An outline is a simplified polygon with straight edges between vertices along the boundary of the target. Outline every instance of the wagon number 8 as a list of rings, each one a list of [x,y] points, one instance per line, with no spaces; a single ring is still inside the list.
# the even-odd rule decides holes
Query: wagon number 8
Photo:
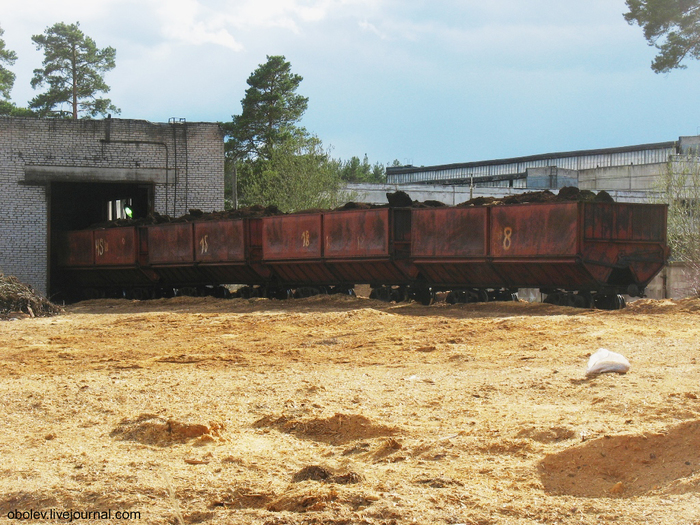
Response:
[[[511,227],[506,227],[503,231],[504,234],[503,247],[506,251],[510,249],[512,244],[512,234],[513,232]]]

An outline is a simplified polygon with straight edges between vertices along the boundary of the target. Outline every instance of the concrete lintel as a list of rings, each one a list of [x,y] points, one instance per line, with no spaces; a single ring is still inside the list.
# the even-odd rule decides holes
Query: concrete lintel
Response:
[[[164,168],[110,168],[88,167],[32,165],[26,165],[24,183],[35,184],[40,184],[52,181],[81,182],[139,182],[163,184],[167,183],[172,184],[176,183],[175,176],[171,169],[168,177]]]

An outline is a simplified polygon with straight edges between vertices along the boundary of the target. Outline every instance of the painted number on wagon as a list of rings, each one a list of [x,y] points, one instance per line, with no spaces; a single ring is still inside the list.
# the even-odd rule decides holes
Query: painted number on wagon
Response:
[[[96,254],[97,256],[101,256],[105,254],[104,253],[108,251],[108,243],[102,238],[95,240],[95,244]]]
[[[505,227],[503,231],[504,238],[503,242],[503,246],[504,250],[508,251],[511,248],[512,244],[512,234],[513,232],[511,227]]]
[[[305,247],[309,247],[310,245],[310,234],[309,230],[307,230],[302,232],[301,236],[302,242],[302,246]]]
[[[202,236],[199,243],[201,248],[201,254],[209,253],[208,252],[208,233],[207,235]]]

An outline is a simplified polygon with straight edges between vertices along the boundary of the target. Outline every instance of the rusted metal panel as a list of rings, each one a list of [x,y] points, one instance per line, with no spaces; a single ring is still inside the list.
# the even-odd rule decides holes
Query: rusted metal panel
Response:
[[[600,203],[587,203],[585,207],[584,224],[585,239],[590,240],[624,240],[659,242],[666,243],[666,219],[667,209],[666,205],[636,204],[618,203],[614,204]]]
[[[584,219],[584,238],[587,240],[610,240],[614,237],[615,221],[615,204],[605,203],[592,203],[585,206]]]
[[[576,255],[579,243],[579,222],[578,203],[554,203],[552,204],[533,204],[490,207],[491,216],[490,233],[490,255],[495,258],[504,257],[560,257]]]
[[[501,277],[498,285],[513,288],[562,288],[571,290],[584,289],[592,289],[596,287],[596,281],[590,274],[585,267],[574,258],[558,257],[557,258],[536,260],[531,259],[517,260],[503,259],[493,264],[493,268]]]
[[[93,230],[84,230],[82,231],[77,231],[57,232],[55,245],[57,265],[61,267],[77,267],[92,266],[94,262]]]
[[[435,257],[477,257],[486,255],[487,221],[487,214],[488,208],[483,207],[477,208],[441,208],[413,210],[411,221],[412,236],[411,243],[411,252],[414,257],[422,258]]]
[[[168,265],[188,263],[193,262],[194,258],[193,223],[172,223],[170,224],[149,226],[147,229],[148,233],[148,253],[149,263],[153,265]]]
[[[94,244],[95,266],[117,266],[132,265],[136,264],[138,253],[137,231],[135,227],[122,227],[100,230],[94,230]]]
[[[389,257],[389,208],[374,210],[359,210],[325,213],[323,217],[324,239],[325,244],[324,255],[327,259],[341,259],[375,257],[379,256],[384,257]]]
[[[270,217],[263,218],[262,241],[263,261],[320,259],[322,255],[322,214],[309,215],[301,214]]]
[[[330,270],[327,266],[320,262],[283,262],[281,263],[274,263],[270,265],[277,277],[279,283],[283,283],[288,286],[313,285],[332,285],[341,282]]]
[[[218,221],[195,222],[194,226],[195,260],[204,263],[231,262],[244,262],[246,257],[245,235],[244,220],[222,220]]]
[[[418,263],[421,272],[428,282],[443,286],[465,287],[500,287],[503,279],[484,259],[462,259],[455,261],[425,259]]]
[[[584,210],[584,232],[583,259],[587,269],[598,281],[624,289],[627,284],[635,284],[642,288],[665,266],[668,256],[668,248],[666,244],[666,221],[667,207],[662,205],[615,203],[586,203]]]
[[[259,263],[262,259],[262,228],[263,220],[258,218],[245,219],[245,228],[247,248],[247,256],[251,264]]]
[[[409,274],[409,269],[393,261],[389,258],[369,260],[358,260],[334,261],[329,265],[340,283],[389,285],[409,284],[413,275]]]
[[[618,241],[589,241],[584,246],[583,260],[588,271],[601,282],[608,282],[614,268],[629,268],[633,278],[628,284],[635,284],[645,286],[667,264],[668,252],[665,243],[658,242]]]
[[[201,265],[197,267],[200,275],[202,275],[206,282],[212,284],[243,284],[252,285],[265,283],[270,274],[269,269],[265,268],[261,275],[260,268],[243,263],[231,263],[225,264]]]

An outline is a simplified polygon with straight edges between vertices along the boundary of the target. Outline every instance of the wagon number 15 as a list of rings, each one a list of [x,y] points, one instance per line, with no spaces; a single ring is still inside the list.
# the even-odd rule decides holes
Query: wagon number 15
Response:
[[[503,242],[503,246],[504,250],[508,251],[511,247],[512,243],[512,235],[513,231],[511,227],[505,227],[503,231],[503,235],[504,237]]]

